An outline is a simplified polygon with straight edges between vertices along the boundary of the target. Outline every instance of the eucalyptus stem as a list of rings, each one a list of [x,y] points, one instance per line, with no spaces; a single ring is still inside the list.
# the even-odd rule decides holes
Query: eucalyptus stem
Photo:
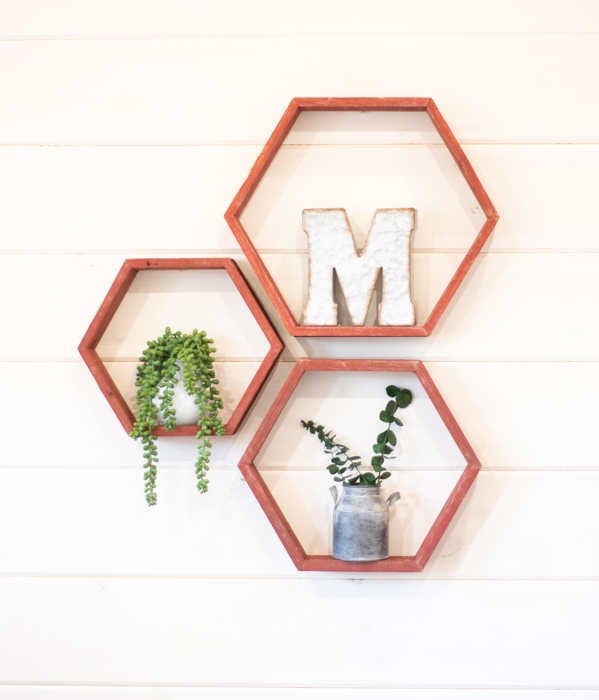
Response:
[[[386,393],[391,399],[379,416],[380,420],[388,424],[388,428],[377,436],[377,441],[373,446],[374,455],[371,460],[372,471],[360,471],[361,461],[361,456],[347,456],[348,447],[335,441],[336,435],[330,431],[326,432],[324,425],[317,425],[312,421],[301,421],[302,426],[312,434],[316,435],[323,444],[325,453],[330,456],[331,463],[326,467],[330,474],[334,475],[334,481],[341,482],[345,485],[380,485],[382,481],[390,477],[391,473],[385,470],[383,465],[386,459],[394,459],[391,455],[397,444],[397,438],[391,427],[392,423],[402,427],[403,423],[395,415],[398,409],[407,407],[412,402],[412,395],[410,391],[390,384],[386,389]]]

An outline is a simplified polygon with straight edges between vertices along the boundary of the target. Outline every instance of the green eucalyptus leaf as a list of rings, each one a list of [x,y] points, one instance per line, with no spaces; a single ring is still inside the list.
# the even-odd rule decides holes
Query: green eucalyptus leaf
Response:
[[[378,466],[376,467],[381,466],[382,462],[382,457],[378,456],[376,456],[371,458],[371,464],[373,467]]]
[[[380,479],[386,479],[390,477],[391,475],[391,473],[387,471],[386,471],[381,474],[380,475]]]
[[[402,389],[398,394],[396,398],[396,402],[400,408],[405,408],[411,403],[412,399],[412,393],[406,389]]]
[[[391,415],[397,410],[397,406],[395,401],[389,401],[386,406],[385,411],[386,412]]]
[[[363,479],[366,483],[367,484],[372,485],[375,483],[376,479],[375,475],[371,472],[367,472],[363,474]]]
[[[389,423],[393,422],[394,418],[393,415],[391,415],[385,411],[381,411],[379,415],[380,420],[384,422]]]
[[[388,433],[387,442],[392,445],[395,446],[397,443],[397,438],[395,434],[390,430]]]
[[[394,397],[398,394],[400,390],[399,387],[392,385],[386,387],[386,392],[389,397]]]

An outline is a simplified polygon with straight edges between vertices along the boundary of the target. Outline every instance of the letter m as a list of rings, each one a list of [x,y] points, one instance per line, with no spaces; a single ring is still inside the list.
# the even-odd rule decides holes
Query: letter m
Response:
[[[410,279],[410,248],[411,234],[415,227],[415,209],[404,209],[376,209],[362,254],[358,254],[352,232],[344,209],[307,209],[303,211],[303,229],[308,237],[309,263],[309,279],[308,300],[304,308],[302,321],[304,325],[337,325],[337,308],[333,296],[333,270],[336,271],[353,325],[363,325],[379,271],[383,273],[383,297],[378,309],[379,325],[415,325],[414,305],[411,300]]]

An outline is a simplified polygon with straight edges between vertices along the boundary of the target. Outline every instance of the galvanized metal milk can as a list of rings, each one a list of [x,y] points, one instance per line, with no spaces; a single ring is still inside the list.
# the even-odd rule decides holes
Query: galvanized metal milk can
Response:
[[[392,493],[385,501],[381,495],[380,486],[366,485],[344,485],[340,500],[335,485],[330,488],[335,503],[333,529],[333,558],[344,561],[365,562],[389,558],[389,507],[400,498],[399,492]]]

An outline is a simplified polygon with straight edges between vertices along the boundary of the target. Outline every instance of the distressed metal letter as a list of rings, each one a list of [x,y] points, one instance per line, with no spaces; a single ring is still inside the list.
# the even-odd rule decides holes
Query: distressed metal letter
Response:
[[[303,311],[303,325],[337,325],[337,307],[333,298],[333,269],[336,270],[353,325],[363,325],[379,271],[383,270],[383,298],[378,309],[379,325],[415,325],[414,305],[411,300],[410,279],[410,248],[411,234],[415,227],[415,209],[376,209],[362,254],[358,254],[345,209],[307,209],[303,211],[303,229],[308,236],[309,262],[309,281],[308,300]]]

